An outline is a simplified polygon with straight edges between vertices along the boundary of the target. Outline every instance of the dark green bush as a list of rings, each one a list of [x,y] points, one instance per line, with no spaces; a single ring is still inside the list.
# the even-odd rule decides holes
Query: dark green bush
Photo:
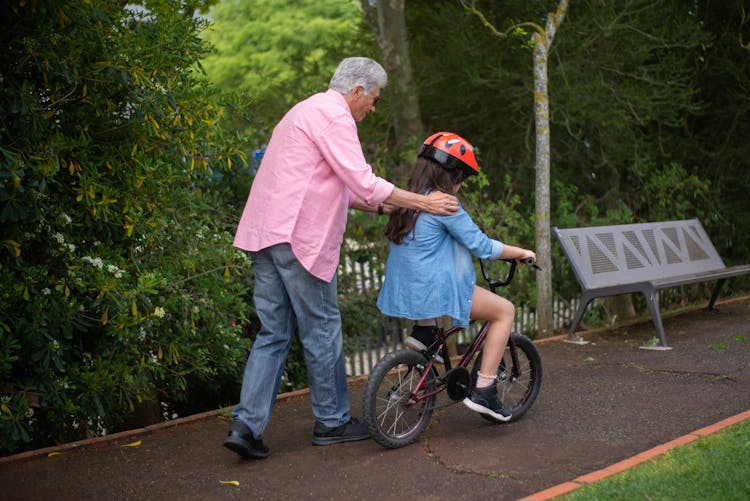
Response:
[[[230,194],[213,174],[219,171],[230,172],[244,162],[239,139],[218,126],[223,107],[216,94],[201,78],[195,62],[207,51],[198,34],[206,23],[181,13],[167,1],[162,10],[130,11],[111,1],[5,2],[0,12],[7,21],[0,63],[4,90],[0,102],[0,225],[0,454],[101,434],[148,413],[151,419],[228,404],[235,392],[249,343],[240,336],[251,312],[247,306],[251,265],[244,254],[231,246],[237,211],[225,203]]]

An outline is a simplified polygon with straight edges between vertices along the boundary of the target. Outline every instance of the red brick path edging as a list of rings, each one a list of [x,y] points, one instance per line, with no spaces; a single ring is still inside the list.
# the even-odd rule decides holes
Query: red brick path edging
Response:
[[[701,428],[683,436],[665,443],[599,470],[581,476],[571,481],[562,483],[545,490],[523,498],[518,501],[545,501],[562,496],[587,485],[622,472],[659,456],[674,448],[688,444],[705,436],[721,431],[728,427],[750,419],[750,410],[741,413],[705,427]]]

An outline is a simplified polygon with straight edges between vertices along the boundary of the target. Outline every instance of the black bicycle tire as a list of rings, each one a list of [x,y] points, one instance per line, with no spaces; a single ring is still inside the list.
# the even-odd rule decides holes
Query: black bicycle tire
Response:
[[[480,414],[484,419],[496,424],[502,424],[516,421],[525,415],[535,402],[541,388],[543,371],[541,357],[538,350],[532,340],[526,336],[518,333],[512,333],[513,339],[517,349],[518,356],[523,357],[528,363],[529,383],[521,398],[509,405],[503,400],[504,407],[511,412],[512,418],[507,421],[502,421],[485,414]],[[481,365],[482,353],[480,353],[475,360],[472,370],[472,385],[476,385],[477,374]],[[498,381],[498,388],[499,393],[504,384],[515,384],[507,381]],[[503,360],[510,360],[510,355],[508,351],[503,355]],[[498,375],[502,370],[502,361],[498,368]],[[520,360],[520,364],[524,366],[524,360]]]
[[[428,362],[424,355],[418,352],[409,350],[400,350],[387,355],[380,360],[371,371],[364,388],[362,404],[364,419],[368,430],[373,439],[382,446],[389,448],[399,448],[415,442],[428,426],[434,409],[435,395],[427,398],[420,402],[417,411],[417,418],[414,424],[396,433],[387,429],[379,418],[380,413],[378,404],[385,378],[394,377],[390,372],[400,365],[407,367],[411,370],[416,369],[421,376]],[[432,367],[433,381],[437,378],[437,372]],[[434,382],[427,384],[429,390],[434,388]]]

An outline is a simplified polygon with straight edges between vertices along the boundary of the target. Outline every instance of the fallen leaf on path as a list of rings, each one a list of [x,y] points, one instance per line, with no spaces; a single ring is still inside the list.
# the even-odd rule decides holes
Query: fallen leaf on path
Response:
[[[237,486],[241,485],[240,484],[240,482],[235,480],[230,480],[224,481],[226,480],[220,480],[220,483],[223,484],[227,484]]]
[[[139,440],[128,444],[124,444],[120,446],[122,447],[137,447],[141,445],[141,440]]]

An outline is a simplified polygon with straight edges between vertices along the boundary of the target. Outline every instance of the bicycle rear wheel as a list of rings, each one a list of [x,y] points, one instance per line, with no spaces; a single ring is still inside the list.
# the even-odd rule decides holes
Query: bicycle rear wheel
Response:
[[[512,333],[513,339],[518,360],[518,365],[514,368],[509,346],[507,347],[499,364],[497,382],[498,396],[507,410],[511,412],[512,417],[508,422],[517,421],[530,409],[537,397],[542,383],[542,365],[540,355],[532,340],[522,334]],[[482,354],[481,352],[476,359],[472,368],[472,387],[476,384],[477,374],[481,366]],[[482,413],[482,417],[493,423],[505,423]]]
[[[416,402],[412,397],[418,383],[425,371],[428,361],[422,354],[414,351],[403,350],[386,355],[372,370],[364,388],[363,399],[363,413],[368,429],[373,439],[384,447],[397,448],[413,443],[427,427],[434,409],[435,395]],[[437,373],[433,367],[424,386],[420,389],[420,393],[434,390]]]

